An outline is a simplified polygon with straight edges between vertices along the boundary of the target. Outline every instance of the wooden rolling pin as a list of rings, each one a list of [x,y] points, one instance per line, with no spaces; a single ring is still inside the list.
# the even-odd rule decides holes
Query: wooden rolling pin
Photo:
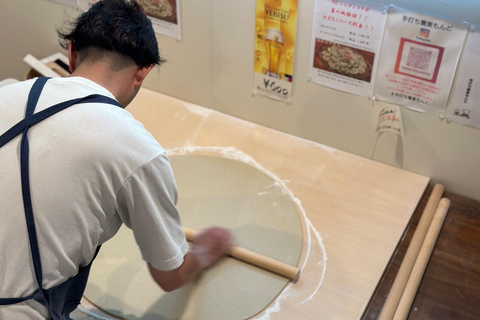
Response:
[[[300,273],[300,269],[298,268],[279,261],[254,252],[248,250],[237,246],[233,246],[228,253],[228,255],[239,260],[243,261],[270,271],[286,277],[295,281],[299,278]],[[184,227],[184,231],[187,239],[188,240],[193,242],[196,235],[197,235],[197,231]]]
[[[433,189],[416,229],[393,284],[378,320],[391,320],[393,317],[408,279],[425,237],[439,203],[444,191],[444,186],[440,184],[436,184]]]
[[[450,200],[445,198],[441,200],[432,222],[429,228],[417,258],[414,264],[412,271],[408,280],[394,316],[393,320],[406,320],[409,313],[419,286],[432,253],[450,206]]]

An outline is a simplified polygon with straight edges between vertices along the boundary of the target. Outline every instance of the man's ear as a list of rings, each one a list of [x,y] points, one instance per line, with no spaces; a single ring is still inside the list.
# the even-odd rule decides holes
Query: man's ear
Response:
[[[151,70],[152,70],[155,65],[156,64],[150,64],[150,65],[143,67],[139,67],[135,75],[135,86],[141,86],[141,85],[143,81]]]
[[[69,41],[68,51],[69,67],[71,73],[73,73],[75,70],[77,65],[78,59],[78,52],[72,41]]]

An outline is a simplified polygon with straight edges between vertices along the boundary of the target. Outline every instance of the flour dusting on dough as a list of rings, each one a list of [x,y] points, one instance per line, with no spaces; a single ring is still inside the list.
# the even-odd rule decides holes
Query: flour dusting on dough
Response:
[[[233,147],[195,147],[188,142],[186,147],[167,149],[167,156],[178,155],[184,155],[198,151],[218,154],[225,158],[237,160],[251,165],[271,177],[276,182],[270,186],[277,191],[280,186],[285,194],[289,194],[297,206],[305,220],[307,228],[307,250],[303,264],[300,268],[303,273],[311,257],[319,246],[323,258],[311,268],[320,268],[321,270],[314,270],[315,273],[321,272],[322,276],[319,282],[313,284],[312,288],[302,288],[301,293],[294,285],[291,281],[279,296],[275,300],[272,306],[262,311],[257,320],[270,320],[273,314],[280,312],[282,302],[294,296],[304,295],[307,297],[298,305],[300,306],[312,300],[322,285],[325,276],[327,260],[327,255],[321,235],[315,228],[308,218],[300,200],[294,196],[292,192],[286,187],[287,180],[282,180],[264,168],[250,156],[239,150]],[[93,312],[86,308],[79,306],[77,310],[87,315],[93,319],[104,320],[112,320],[112,318],[103,317]],[[311,240],[313,232],[315,239]],[[268,194],[268,191],[261,194]],[[315,262],[311,261],[310,265]]]
[[[271,315],[280,311],[281,307],[281,302],[293,296],[297,296],[301,294],[307,297],[298,305],[300,306],[312,300],[320,288],[323,282],[325,276],[327,260],[327,256],[322,237],[308,218],[300,200],[294,196],[292,192],[286,187],[287,180],[283,180],[264,168],[250,156],[239,150],[234,147],[197,147],[189,145],[184,147],[168,149],[167,156],[178,155],[183,155],[196,152],[205,152],[217,154],[225,158],[236,160],[249,164],[271,177],[276,182],[271,186],[276,188],[280,186],[286,194],[289,194],[297,206],[305,220],[307,228],[307,251],[304,262],[300,269],[302,274],[313,253],[314,249],[320,247],[322,259],[315,264],[315,268],[322,269],[314,272],[321,272],[322,276],[319,282],[314,284],[312,288],[304,288],[299,293],[291,281],[284,290],[275,300],[274,305],[262,311],[263,315],[256,320],[267,320],[271,319]],[[314,241],[312,241],[312,231],[315,237]],[[333,152],[335,149],[327,150]]]
[[[258,193],[258,195],[276,194],[278,194],[287,195],[288,193],[286,189],[282,187],[282,185],[277,181],[276,181],[270,185],[265,187],[267,189],[273,189],[271,188],[275,189],[271,191],[267,191]],[[290,182],[286,180],[284,180],[284,184],[288,182]]]
[[[287,298],[291,296],[291,293],[287,292],[288,288],[293,284],[290,282],[285,291],[275,299],[275,302],[273,306],[269,308],[264,311],[266,313],[261,317],[257,319],[265,320],[270,319],[271,315],[280,311],[281,307],[280,302],[287,299]]]

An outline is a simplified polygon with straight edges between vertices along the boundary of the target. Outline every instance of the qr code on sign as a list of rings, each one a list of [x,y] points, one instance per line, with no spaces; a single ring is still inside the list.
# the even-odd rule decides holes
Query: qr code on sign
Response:
[[[432,56],[432,52],[428,50],[424,50],[420,48],[414,47],[410,47],[407,60],[407,66],[422,70],[428,70],[430,63],[431,58]]]

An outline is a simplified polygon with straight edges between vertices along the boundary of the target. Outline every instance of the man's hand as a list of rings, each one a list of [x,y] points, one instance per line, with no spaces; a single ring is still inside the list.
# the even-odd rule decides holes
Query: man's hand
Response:
[[[226,254],[230,249],[233,244],[233,238],[230,232],[223,228],[217,227],[213,227],[204,230],[195,237],[193,246],[189,252],[185,255],[183,264],[179,268],[169,271],[164,271],[158,270],[148,264],[149,269],[152,276],[162,289],[169,292],[184,286],[195,279],[200,272],[205,269],[210,267]]]
[[[198,262],[202,269],[208,268],[216,262],[229,251],[233,243],[232,237],[229,231],[223,228],[213,227],[204,230],[195,237],[193,246],[190,252]]]

